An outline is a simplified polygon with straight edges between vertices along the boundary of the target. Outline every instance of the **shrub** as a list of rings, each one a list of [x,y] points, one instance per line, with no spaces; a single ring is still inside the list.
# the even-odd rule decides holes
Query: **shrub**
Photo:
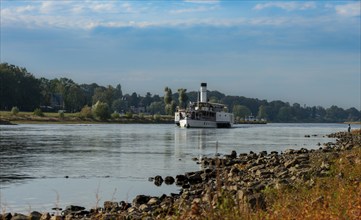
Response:
[[[109,108],[108,104],[106,103],[104,103],[99,101],[93,106],[92,110],[94,115],[99,118],[99,119],[104,120],[108,119],[110,117]]]
[[[128,111],[125,115],[125,117],[129,119],[133,118],[133,113],[129,112]]]
[[[153,119],[156,121],[160,121],[161,116],[159,115],[161,114],[155,114],[154,116],[153,114]]]
[[[42,117],[44,116],[44,114],[40,108],[36,108],[33,113],[33,114],[37,116]]]
[[[63,111],[60,111],[58,112],[59,118],[64,119],[65,117],[65,115]]]
[[[93,116],[92,112],[92,108],[86,105],[87,106],[84,106],[81,110],[79,114],[79,117],[84,118],[92,118]]]
[[[11,111],[12,115],[16,115],[20,112],[19,111],[18,107],[12,107]]]
[[[119,119],[120,118],[120,114],[117,112],[115,112],[111,114],[111,118],[115,119]]]

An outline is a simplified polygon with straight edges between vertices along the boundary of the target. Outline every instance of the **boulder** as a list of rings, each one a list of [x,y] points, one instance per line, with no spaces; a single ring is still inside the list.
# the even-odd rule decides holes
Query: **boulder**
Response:
[[[122,202],[119,202],[119,206],[120,210],[124,211],[125,210],[126,210],[131,207],[131,204],[124,201],[120,201]]]
[[[134,207],[138,207],[143,204],[145,204],[150,200],[150,196],[140,195],[139,195],[133,200],[132,205]]]
[[[161,186],[164,180],[163,179],[161,176],[157,175],[158,176],[155,176],[154,180],[154,184],[157,186]]]
[[[29,217],[25,215],[17,213],[15,213],[14,216],[12,216],[11,220],[29,220]]]
[[[181,186],[187,183],[188,183],[188,178],[184,175],[177,175],[176,178],[176,185]]]
[[[34,211],[30,213],[29,219],[32,220],[40,220],[42,216],[42,214],[40,212]]]
[[[196,172],[188,176],[188,180],[189,184],[193,185],[195,184],[202,183],[202,179],[201,174],[200,172]]]
[[[175,180],[172,176],[169,176],[165,177],[165,184],[170,185],[172,185],[175,181]]]
[[[104,209],[107,211],[109,211],[115,208],[118,208],[119,206],[120,205],[116,202],[110,201],[105,201],[104,204]]]
[[[41,216],[40,220],[50,220],[51,217],[49,213],[45,213]]]
[[[159,203],[159,199],[155,197],[154,197],[150,198],[150,199],[147,203],[147,205],[151,206],[155,205]]]
[[[67,206],[65,209],[65,211],[69,211],[73,212],[85,210],[85,208],[80,206],[70,205],[71,206]]]
[[[10,220],[12,218],[12,214],[10,213],[5,213],[2,215],[0,215],[1,219],[8,220]]]

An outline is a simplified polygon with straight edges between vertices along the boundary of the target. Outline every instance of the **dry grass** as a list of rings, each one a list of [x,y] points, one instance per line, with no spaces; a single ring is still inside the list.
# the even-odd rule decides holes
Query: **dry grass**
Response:
[[[171,219],[233,219],[313,219],[361,219],[361,149],[359,145],[350,151],[344,151],[330,161],[331,167],[329,176],[323,177],[313,177],[314,184],[312,187],[302,184],[287,188],[282,189],[266,188],[263,192],[267,206],[266,210],[259,209],[254,211],[249,210],[242,201],[235,201],[230,193],[222,191],[214,192],[210,197],[212,202],[205,203],[199,202],[193,202],[189,208]],[[354,130],[353,135],[361,135],[361,130]],[[216,196],[216,203],[213,202]]]
[[[335,160],[332,168],[330,177],[319,178],[315,180],[315,187],[309,188],[303,185],[297,186],[296,188],[283,191],[274,190],[266,193],[270,206],[266,212],[259,211],[261,217],[267,219],[360,219],[361,213],[361,149],[357,148],[351,152],[344,152],[341,157]]]

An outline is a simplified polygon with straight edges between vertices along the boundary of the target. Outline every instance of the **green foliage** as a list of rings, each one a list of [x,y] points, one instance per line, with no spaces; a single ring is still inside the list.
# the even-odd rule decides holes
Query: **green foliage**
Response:
[[[234,105],[233,109],[233,113],[235,117],[240,117],[238,118],[244,119],[246,117],[251,115],[251,112],[249,108],[245,106],[241,105]]]
[[[38,80],[30,73],[28,73],[26,69],[13,65],[5,63],[0,63],[0,80],[1,84],[0,89],[0,103],[1,109],[8,110],[14,106],[18,107],[24,111],[31,111],[35,108],[39,106],[41,101],[40,84]]]
[[[153,118],[155,121],[160,121],[161,117],[161,115],[159,114],[155,114],[154,113]]]
[[[92,111],[95,116],[96,117],[102,120],[105,120],[110,118],[109,107],[107,103],[101,102],[99,101],[93,106]]]
[[[182,108],[184,108],[186,104],[186,103],[188,100],[188,98],[186,94],[187,89],[180,88],[179,90],[178,88],[179,98],[179,106]]]
[[[164,109],[165,111],[165,106],[163,102],[159,101],[157,102],[153,102],[149,105],[148,109],[149,113],[154,114],[163,114],[165,113]]]
[[[117,112],[115,112],[111,114],[111,118],[114,119],[119,119],[120,118],[120,114]]]
[[[175,110],[176,106],[175,102],[173,100],[170,104],[166,104],[165,109],[166,114],[169,115],[174,115]]]
[[[125,115],[125,117],[129,119],[133,118],[133,113],[131,112],[127,112]]]
[[[44,114],[40,108],[36,108],[33,113],[35,116],[43,117],[44,115]]]
[[[65,118],[65,114],[64,111],[59,111],[58,114],[60,119],[64,119]]]
[[[12,107],[11,112],[12,115],[16,115],[20,112],[19,111],[18,107]]]
[[[111,106],[111,110],[113,111],[122,112],[126,111],[128,109],[128,105],[127,101],[119,99],[117,99],[113,101]]]
[[[293,114],[292,116],[292,111],[291,107],[287,106],[284,106],[280,108],[278,112],[277,117],[278,121],[288,121],[292,120]]]
[[[84,118],[91,118],[93,117],[92,108],[86,105],[87,106],[84,106],[81,110],[79,114],[79,117]]]
[[[262,104],[259,108],[257,116],[258,119],[268,119],[268,117],[265,106],[263,105]]]
[[[170,88],[166,87],[165,86],[164,93],[164,102],[166,106],[170,104],[171,104],[172,100],[172,90]]]

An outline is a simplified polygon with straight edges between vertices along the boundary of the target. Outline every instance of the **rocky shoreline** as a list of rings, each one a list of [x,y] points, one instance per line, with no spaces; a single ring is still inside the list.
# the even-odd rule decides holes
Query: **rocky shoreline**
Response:
[[[238,154],[234,151],[230,154],[223,157],[203,158],[198,163],[202,164],[203,170],[195,172],[190,172],[174,177],[165,177],[157,176],[151,179],[157,185],[161,185],[164,180],[166,184],[175,184],[181,188],[180,193],[155,197],[144,195],[139,195],[130,203],[122,201],[105,201],[103,206],[88,210],[80,206],[68,206],[64,210],[57,208],[57,214],[41,213],[35,211],[27,215],[15,213],[6,213],[0,214],[0,219],[13,220],[30,219],[53,220],[64,219],[68,220],[77,219],[167,219],[176,218],[184,213],[190,212],[196,216],[200,209],[206,209],[210,207],[215,207],[225,193],[234,201],[241,203],[244,208],[250,211],[258,209],[267,210],[267,203],[263,193],[265,189],[279,189],[292,187],[298,184],[302,184],[311,187],[315,184],[314,178],[327,176],[331,175],[330,167],[333,159],[338,158],[341,152],[350,151],[361,146],[361,129],[355,133],[339,132],[328,136],[332,138],[336,138],[336,142],[325,143],[316,150],[310,150],[303,148],[296,150],[289,149],[281,153],[263,151],[258,153]],[[344,175],[340,173],[336,175]]]

